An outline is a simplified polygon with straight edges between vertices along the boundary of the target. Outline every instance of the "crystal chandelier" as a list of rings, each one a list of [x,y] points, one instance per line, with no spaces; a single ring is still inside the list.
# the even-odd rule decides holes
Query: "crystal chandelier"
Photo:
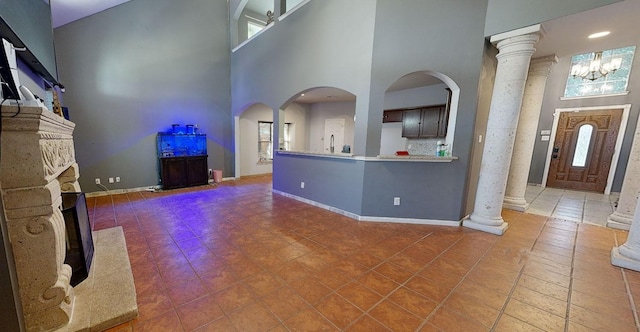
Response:
[[[613,73],[620,68],[622,62],[622,58],[614,58],[609,61],[611,62],[602,63],[602,51],[594,53],[593,59],[587,64],[583,63],[577,63],[572,66],[571,73],[572,77],[580,77],[583,79],[593,81],[602,78],[606,77],[609,73]]]

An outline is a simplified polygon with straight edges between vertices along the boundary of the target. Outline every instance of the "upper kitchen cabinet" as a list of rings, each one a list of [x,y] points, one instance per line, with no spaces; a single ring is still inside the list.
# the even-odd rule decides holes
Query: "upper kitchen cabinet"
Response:
[[[437,105],[417,108],[407,109],[403,111],[402,130],[402,136],[408,138],[434,138],[445,137],[446,135],[448,120],[448,107],[444,104],[442,105]]]

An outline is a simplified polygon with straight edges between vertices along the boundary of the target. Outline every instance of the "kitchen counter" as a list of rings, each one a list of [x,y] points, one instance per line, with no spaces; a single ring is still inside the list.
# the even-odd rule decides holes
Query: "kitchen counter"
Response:
[[[364,161],[368,161],[385,162],[385,161],[392,162],[404,161],[409,162],[451,162],[458,159],[458,157],[452,156],[444,157],[425,155],[406,155],[402,156],[394,155],[382,155],[375,157],[371,157],[355,156],[349,153],[323,153],[303,151],[284,151],[280,150],[275,153],[282,155],[296,155],[323,158],[344,159]]]

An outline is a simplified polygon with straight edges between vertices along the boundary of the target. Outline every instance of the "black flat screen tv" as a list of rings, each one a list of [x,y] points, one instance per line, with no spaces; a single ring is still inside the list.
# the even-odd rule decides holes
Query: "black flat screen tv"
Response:
[[[19,100],[19,93],[12,74],[9,61],[6,50],[4,45],[0,45],[0,74],[2,89],[2,100],[11,99]],[[0,43],[4,44],[1,39]]]
[[[0,37],[4,38],[10,42],[17,48],[26,48],[26,51],[18,52],[17,56],[36,73],[52,83],[57,83],[57,71],[55,57],[54,38],[49,1],[37,0],[0,0]]]

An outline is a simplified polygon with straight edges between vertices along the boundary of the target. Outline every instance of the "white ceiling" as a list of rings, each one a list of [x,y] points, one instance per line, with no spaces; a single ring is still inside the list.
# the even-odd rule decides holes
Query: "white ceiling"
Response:
[[[51,6],[53,27],[55,28],[102,11],[132,0],[49,0],[44,2],[50,2]]]

